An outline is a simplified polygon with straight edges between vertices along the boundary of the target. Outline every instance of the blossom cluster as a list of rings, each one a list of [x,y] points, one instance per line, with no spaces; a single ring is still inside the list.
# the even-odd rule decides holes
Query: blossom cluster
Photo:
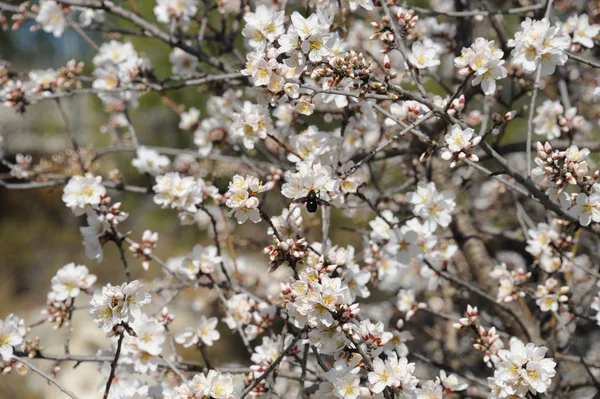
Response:
[[[154,198],[154,202],[164,208],[170,207],[179,211],[179,216],[182,223],[192,223],[195,215],[206,198],[218,198],[219,194],[217,188],[201,179],[190,176],[183,176],[177,172],[170,172],[156,177],[156,184],[152,187],[155,194]]]
[[[245,178],[240,175],[234,175],[229,185],[228,190],[225,195],[226,200],[226,204],[231,210],[229,216],[234,215],[240,225],[250,219],[253,223],[258,223],[261,219],[259,208],[260,202],[257,195],[270,189],[270,184],[264,184],[254,176],[248,176]]]
[[[464,75],[474,74],[475,76],[472,82],[473,86],[480,84],[485,95],[492,95],[496,90],[496,80],[505,78],[507,75],[507,69],[503,66],[505,62],[502,58],[504,54],[502,50],[498,49],[494,46],[494,41],[489,41],[484,38],[478,37],[469,48],[463,48],[460,56],[455,58],[454,63],[457,68],[460,68],[459,74]]]
[[[556,338],[556,361],[567,358],[568,344],[591,310],[600,325],[600,297],[596,291],[593,240],[600,229],[600,188],[593,144],[595,138],[600,86],[593,52],[600,29],[591,14],[561,15],[547,3],[483,11],[431,0],[431,9],[372,0],[311,1],[302,9],[287,1],[155,0],[143,11],[133,2],[99,2],[101,6],[74,6],[59,0],[41,0],[9,8],[16,28],[33,19],[32,28],[59,37],[76,33],[95,50],[89,65],[74,60],[57,69],[38,69],[25,73],[0,60],[0,102],[20,112],[42,100],[57,104],[74,149],[36,161],[36,152],[13,154],[0,148],[3,188],[63,186],[62,201],[75,217],[86,217],[79,228],[86,256],[100,263],[115,256],[104,247],[115,244],[127,279],[94,288],[100,270],[69,262],[53,275],[41,323],[76,332],[74,313],[84,307],[111,343],[91,357],[103,379],[98,389],[114,399],[226,399],[244,397],[404,398],[439,399],[463,395],[475,360],[488,365],[489,398],[524,398],[568,388],[540,339]],[[17,316],[0,320],[0,372],[27,371],[18,359],[52,359],[52,354]],[[86,93],[97,95],[110,119],[99,128],[109,146],[97,149],[82,144],[79,129],[72,129],[62,98]],[[149,198],[139,209],[152,205],[176,210],[186,238],[174,237],[165,223],[134,229],[154,219],[128,217],[128,194]],[[168,133],[170,125],[178,134],[148,135],[149,120],[136,129],[146,93],[158,93],[172,117],[155,114]],[[232,343],[230,334],[241,340],[246,367],[223,355],[213,362],[211,355]],[[146,55],[131,36],[141,36],[168,49]],[[493,25],[489,39],[473,26],[485,21]],[[546,137],[530,158],[533,134]],[[69,338],[59,359],[80,360],[69,352]],[[115,152],[128,159],[125,164],[102,157]],[[142,267],[131,270],[127,257],[140,259]],[[163,261],[158,256],[175,248],[182,251]],[[585,357],[596,361],[597,349],[592,345]],[[93,295],[89,306],[80,306],[83,294]],[[204,365],[185,361],[195,353]],[[504,14],[519,22],[504,26]],[[51,378],[60,373],[58,359]],[[8,25],[0,12],[0,28]],[[149,271],[150,261],[162,266]]]
[[[103,287],[101,293],[95,293],[91,301],[91,306],[90,313],[97,324],[108,336],[122,332],[121,327],[130,332],[135,333],[132,324],[142,316],[141,307],[151,302],[151,295],[141,290],[143,286],[139,281],[135,280],[129,283],[124,283],[119,286],[113,286],[109,283]]]
[[[526,73],[533,73],[540,67],[542,75],[548,75],[554,73],[557,66],[564,65],[568,58],[567,51],[570,45],[570,39],[562,30],[560,26],[552,26],[549,20],[545,18],[541,20],[534,20],[530,18],[526,18],[521,24],[521,31],[515,33],[515,38],[508,41],[507,45],[514,48],[511,53],[514,63],[521,66]]]
[[[516,338],[510,345],[510,350],[503,349],[498,352],[499,360],[497,368],[494,373],[494,377],[488,378],[488,383],[492,391],[489,397],[493,399],[513,396],[514,397],[524,398],[529,393],[536,394],[546,392],[550,385],[552,377],[556,374],[555,368],[556,364],[551,358],[544,358],[547,351],[547,347],[538,347],[532,343],[525,344]]]

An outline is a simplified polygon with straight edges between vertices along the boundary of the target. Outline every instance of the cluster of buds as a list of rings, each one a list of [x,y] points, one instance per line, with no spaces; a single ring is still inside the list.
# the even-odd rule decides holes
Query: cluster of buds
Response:
[[[484,362],[491,366],[490,361],[493,356],[497,356],[498,350],[502,348],[503,344],[501,340],[499,340],[499,334],[497,334],[495,327],[491,327],[488,331],[483,327],[480,324],[477,328],[477,337],[474,341],[473,346],[476,350],[484,352]]]
[[[362,53],[357,53],[353,50],[345,53],[344,56],[337,56],[330,59],[329,63],[333,70],[333,74],[337,75],[338,80],[339,79],[346,77],[360,80],[367,79],[371,76],[372,70],[371,72],[372,63],[364,57]]]
[[[73,59],[68,61],[66,65],[62,67],[57,70],[57,76],[56,83],[59,88],[66,90],[72,88],[81,88],[82,84],[80,78],[84,70],[84,62],[78,62]]]
[[[50,161],[44,159],[40,160],[40,163],[34,167],[37,174],[53,172],[62,173],[69,175],[83,174],[87,170],[93,169],[93,161],[95,158],[95,150],[90,146],[77,148],[77,151],[73,149],[67,149],[66,151],[57,153],[52,155]]]
[[[342,85],[351,90],[356,90],[361,89],[364,93],[369,88],[362,83],[369,81],[372,76],[372,65],[371,61],[367,60],[362,53],[357,53],[353,50],[342,55],[333,57],[329,61],[329,65],[324,65],[313,70],[310,77],[316,80],[326,79],[322,84],[322,88],[325,90]]]
[[[590,153],[590,150],[586,148],[579,150],[578,146],[572,145],[566,151],[553,150],[551,144],[547,142],[543,145],[537,141],[537,156],[535,160],[537,167],[532,171],[532,175],[536,183],[540,185],[548,185],[547,194],[552,197],[556,197],[564,190],[566,182],[573,185],[590,186],[596,182],[599,175],[597,170],[592,176],[588,176],[589,166],[586,159]]]
[[[356,319],[356,318],[360,312],[360,308],[358,302],[353,304],[349,305],[344,304],[339,306],[339,316],[338,320],[342,323],[346,323],[351,320]],[[343,326],[347,326],[349,324],[343,324]]]
[[[14,22],[11,28],[13,31],[19,29],[24,23],[28,18],[26,14],[28,13],[27,7],[29,2],[22,2],[18,7],[18,12],[15,12],[10,19]],[[3,30],[7,30],[8,22],[5,16],[0,13],[0,26]]]
[[[370,24],[376,31],[370,38],[370,40],[374,40],[378,39],[390,46],[394,44],[396,40],[391,24],[392,22],[390,16],[384,15],[381,22],[374,21]],[[418,20],[418,16],[414,15],[414,11],[401,8],[399,8],[396,14],[397,23],[396,25],[401,36],[404,37],[408,36],[415,27]]]
[[[478,324],[479,318],[479,312],[477,306],[473,307],[469,304],[467,307],[467,310],[464,317],[459,319],[459,322],[453,324],[453,327],[459,330],[465,327]]]
[[[12,66],[8,62],[1,60],[0,61],[0,86],[5,86],[3,85],[7,84],[10,79],[14,77],[15,74],[12,70]]]
[[[464,95],[460,95],[459,97],[454,99],[450,104],[447,110],[447,114],[451,116],[456,116],[456,115],[461,113],[463,110],[465,106],[465,97]]]
[[[286,264],[295,270],[296,265],[307,257],[308,253],[307,249],[308,245],[304,238],[297,240],[291,238],[281,241],[276,238],[275,243],[264,248],[263,253],[268,254],[270,259],[270,265],[269,272],[274,271],[282,265]]]
[[[571,107],[562,115],[558,116],[558,124],[561,130],[566,133],[571,132],[575,130],[582,130],[587,131],[589,127],[583,116],[577,115],[577,110],[575,107]]]
[[[535,295],[537,299],[536,303],[542,311],[550,311],[555,312],[559,310],[559,306],[568,302],[569,298],[568,296],[569,290],[569,286],[560,286],[558,280],[552,278],[548,278],[543,285],[538,285]]]
[[[491,119],[493,124],[491,130],[491,135],[497,136],[501,131],[500,127],[504,124],[514,119],[517,115],[517,111],[511,110],[502,115],[496,112],[491,115]]]
[[[16,155],[15,164],[11,166],[10,175],[16,178],[21,179],[27,179],[31,177],[34,173],[31,169],[32,159],[31,155],[24,155],[20,153]]]
[[[450,166],[452,169],[457,165],[459,161],[466,159],[470,160],[478,163],[479,159],[476,154],[469,154],[464,151],[470,150],[481,142],[482,138],[481,136],[474,136],[474,131],[471,127],[463,130],[458,124],[453,125],[451,133],[445,135],[446,146],[441,155],[442,159],[449,161],[451,161]]]
[[[0,91],[0,100],[2,101],[3,105],[10,108],[14,108],[16,112],[21,114],[25,113],[25,109],[29,102],[26,97],[25,93],[25,89],[22,82],[19,80],[17,81],[9,80]]]
[[[20,362],[14,357],[0,365],[0,372],[4,375],[10,374],[13,371],[22,376],[27,374],[29,370],[27,366]]]
[[[54,300],[53,296],[49,294],[47,301],[47,307],[40,313],[45,316],[47,322],[53,324],[53,329],[58,329],[65,325],[69,325],[71,319],[72,313],[74,309],[72,301],[64,300],[66,301],[60,301]]]
[[[505,263],[497,265],[491,273],[490,271],[490,276],[495,279],[499,280],[499,287],[497,297],[498,302],[504,302],[508,303],[523,297],[525,297],[525,293],[522,288],[523,285],[528,282],[531,277],[531,272],[526,272],[520,268],[516,270],[510,271],[507,268]]]
[[[121,202],[119,202],[112,204],[112,199],[109,197],[103,197],[97,209],[98,213],[99,220],[108,222],[111,226],[115,227],[128,218],[129,214],[120,210]]]
[[[134,242],[130,245],[129,250],[134,253],[134,256],[142,259],[142,266],[144,270],[148,270],[150,261],[152,253],[155,248],[158,241],[158,232],[152,232],[149,230],[144,230],[142,237],[142,242],[138,243]]]

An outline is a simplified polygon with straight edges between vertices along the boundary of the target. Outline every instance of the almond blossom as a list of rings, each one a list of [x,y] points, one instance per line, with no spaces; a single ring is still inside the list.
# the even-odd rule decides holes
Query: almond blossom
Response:
[[[570,39],[561,30],[560,26],[551,26],[549,19],[533,20],[529,17],[521,23],[521,30],[515,34],[515,38],[508,41],[508,46],[514,48],[511,54],[513,58],[513,62],[522,66],[525,71],[531,74],[540,66],[542,76],[554,73],[556,66],[564,65],[568,58],[566,51],[570,45]]]

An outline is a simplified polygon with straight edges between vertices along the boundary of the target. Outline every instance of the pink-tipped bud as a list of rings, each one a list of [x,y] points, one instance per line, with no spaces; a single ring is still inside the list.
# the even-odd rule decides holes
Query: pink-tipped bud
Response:
[[[505,121],[509,121],[515,118],[517,114],[517,111],[513,110],[508,112],[504,115],[504,119]]]

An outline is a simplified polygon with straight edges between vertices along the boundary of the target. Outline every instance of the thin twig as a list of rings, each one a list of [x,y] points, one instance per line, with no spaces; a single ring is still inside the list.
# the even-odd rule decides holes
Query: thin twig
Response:
[[[286,355],[297,343],[300,339],[304,331],[300,332],[275,360],[269,366],[261,375],[254,379],[252,383],[241,393],[241,398],[245,398],[252,390],[272,372],[281,363],[283,359]]]
[[[121,332],[121,333],[118,339],[117,346],[114,358],[111,364],[110,372],[103,396],[103,399],[107,399],[109,394],[110,389],[114,378],[118,361],[120,356],[122,344],[124,337],[125,332]]]
[[[78,399],[78,397],[66,388],[59,382],[54,378],[53,378],[35,366],[23,357],[13,356],[15,359],[37,374],[41,376],[54,385],[61,391],[71,398],[74,399]]]

